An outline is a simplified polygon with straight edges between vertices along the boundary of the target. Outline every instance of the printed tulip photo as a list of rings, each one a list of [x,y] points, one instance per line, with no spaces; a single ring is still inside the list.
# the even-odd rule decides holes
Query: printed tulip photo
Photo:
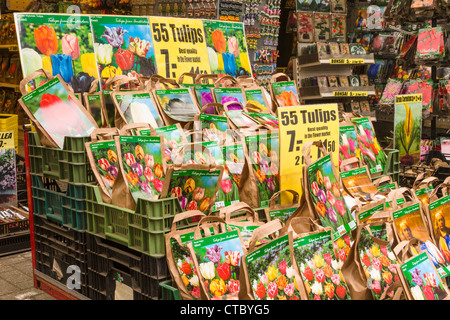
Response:
[[[199,117],[200,126],[199,126],[203,134],[203,141],[215,141],[220,144],[221,144],[228,139],[233,140],[228,131],[229,127],[228,126],[228,122],[226,117],[213,115],[204,114],[202,113]]]
[[[397,263],[397,259],[392,250],[390,244],[385,245],[381,245],[374,240],[372,236],[386,242],[388,239],[385,225],[376,226],[370,227],[372,235],[366,230],[362,228],[358,248],[358,252],[360,261],[366,277],[368,287],[371,292],[374,299],[379,300],[384,291],[392,284],[400,280],[396,270]],[[395,291],[391,291],[388,296],[392,297]]]
[[[273,93],[280,107],[296,106],[299,105],[299,100],[296,86],[294,82],[289,81],[287,82],[277,82],[271,84]]]
[[[279,125],[278,118],[270,114],[260,113],[244,113],[259,123],[263,125],[268,126],[271,128],[278,129]]]
[[[96,65],[90,22],[89,16],[81,16],[57,14],[33,14],[21,13],[16,16],[17,28],[22,67],[24,77],[39,69],[44,69],[50,72],[53,76],[60,75],[65,82],[71,85],[76,93],[88,92],[93,80],[100,78]],[[46,81],[46,77],[37,77],[28,85],[32,91]]]
[[[246,256],[246,261],[248,276],[252,291],[255,300],[299,300],[300,296],[295,278],[295,273],[290,256],[289,241],[288,236],[286,235],[263,246]]]
[[[350,296],[349,291],[340,271],[344,262],[337,259],[330,232],[323,232],[293,240],[293,248],[294,256],[304,284],[309,300],[350,300]]]
[[[408,286],[415,301],[416,300],[442,300],[448,296],[448,291],[444,286],[439,275],[434,268],[432,263],[425,252],[423,252],[407,262],[401,265],[402,272],[405,277]]]
[[[135,123],[146,123],[150,124],[152,128],[158,128],[163,126],[163,122],[155,105],[149,93],[139,93],[135,94],[131,93],[117,94],[113,93],[114,96],[119,105],[120,109],[126,120],[128,124]]]
[[[242,89],[238,88],[212,88],[216,102],[221,104],[223,105],[226,103],[234,101],[241,103],[243,105],[245,105],[245,102],[243,94]],[[232,104],[228,106],[228,110],[242,110],[242,107],[238,105],[234,105]]]
[[[237,300],[240,289],[240,283],[239,279],[241,260],[244,253],[238,231],[232,231],[197,240],[193,240],[192,243],[200,271],[207,293],[212,300]]]
[[[360,154],[359,145],[357,137],[357,134],[355,126],[340,126],[339,131],[339,168],[341,165],[342,161],[354,157],[360,158]],[[357,164],[352,165],[346,165],[344,168],[346,171],[357,166]]]
[[[249,57],[248,56],[244,30],[242,24],[232,22],[204,20],[203,23],[205,31],[208,55],[211,71],[213,74],[228,75],[235,77],[252,74]]]
[[[245,90],[244,92],[246,103],[252,104],[253,106],[257,107],[261,111],[266,111],[268,107],[266,104],[263,93],[261,89],[255,89],[253,90]]]
[[[165,165],[161,150],[162,150],[161,137],[127,136],[120,136],[119,140],[120,146],[122,169],[124,173],[126,181],[133,197],[137,203],[138,198],[153,199],[158,199],[162,189],[165,177]]]
[[[90,147],[95,163],[95,169],[99,174],[101,178],[104,185],[111,196],[112,196],[112,189],[117,177],[119,169],[119,160],[117,155],[117,151],[115,141],[108,141],[106,142],[91,143]]]
[[[97,63],[98,71],[101,77],[105,81],[114,76],[121,75],[125,75],[133,77],[149,77],[157,73],[153,48],[151,31],[148,18],[144,17],[112,16],[103,15],[101,16],[91,16],[91,22],[94,39],[94,46]]]

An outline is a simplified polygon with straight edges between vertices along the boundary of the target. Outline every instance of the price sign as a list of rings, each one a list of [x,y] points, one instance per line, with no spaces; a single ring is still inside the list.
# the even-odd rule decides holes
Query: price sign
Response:
[[[304,161],[302,150],[304,144],[309,141],[322,141],[326,150],[332,154],[334,164],[338,166],[339,157],[338,153],[339,143],[339,121],[337,104],[324,104],[322,105],[309,105],[290,107],[284,107],[279,110],[280,157],[280,189],[292,189],[296,191],[301,195],[302,191],[301,181],[302,181]],[[323,156],[320,151],[311,149],[311,161],[313,162]],[[280,196],[283,204],[291,201],[292,195],[284,193]]]
[[[329,59],[329,63],[332,64],[364,64],[364,59],[358,58],[360,59]]]
[[[156,61],[158,73],[164,77],[177,80],[182,73],[188,72],[200,74],[211,74],[210,70],[205,35],[202,21],[197,19],[185,19],[162,17],[150,17],[149,19],[151,28]]]
[[[6,132],[0,132],[0,149],[15,149],[15,145],[14,132],[12,131],[8,131]]]
[[[333,91],[333,96],[336,97],[364,97],[368,96],[368,93],[365,91]]]

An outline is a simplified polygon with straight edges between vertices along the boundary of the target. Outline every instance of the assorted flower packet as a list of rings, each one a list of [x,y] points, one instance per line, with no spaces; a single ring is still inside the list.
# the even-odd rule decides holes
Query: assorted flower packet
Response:
[[[331,231],[324,231],[311,234],[292,240],[292,250],[295,261],[302,278],[309,300],[351,300],[350,295],[346,284],[340,274],[340,269],[342,268],[343,262],[336,258]]]
[[[284,82],[277,82],[271,83],[271,89],[273,93],[273,97],[275,98],[277,102],[280,107],[295,106],[299,105],[299,99],[295,82],[293,81],[288,81]]]
[[[257,190],[258,194],[259,204],[261,208],[269,206],[269,201],[275,193],[280,190],[279,171],[279,134],[273,132],[271,133],[246,136],[245,141],[250,162],[249,165],[256,179]]]
[[[162,89],[154,90],[154,93],[157,99],[158,99],[159,105],[162,110],[169,118],[178,122],[187,122],[194,121],[195,115],[199,114],[199,111],[195,105],[192,98],[191,93],[188,88],[181,88],[179,89]]]
[[[372,294],[374,300],[379,300],[384,291],[393,283],[400,280],[397,271],[398,262],[396,257],[392,250],[387,238],[386,229],[386,225],[375,225],[369,226],[372,236],[366,228],[361,229],[360,238],[358,245],[358,255],[367,280],[367,285]]]
[[[443,300],[448,298],[448,290],[442,281],[433,264],[427,252],[423,252],[420,254],[413,257],[401,265],[400,268],[413,299],[416,300]]]
[[[157,70],[151,30],[148,18],[146,17],[106,15],[91,15],[91,22],[94,44],[95,56],[97,64],[95,68],[100,74],[101,78],[105,81],[114,76],[121,75],[125,75],[133,77],[138,77],[142,76],[149,77],[157,73]]]
[[[215,198],[221,179],[223,172],[223,168],[210,171],[209,169],[200,169],[199,165],[187,165],[186,168],[194,167],[191,169],[187,169],[173,170],[169,169],[166,176],[166,180],[161,194],[161,198],[170,197],[176,197],[179,199],[181,206],[184,211],[193,210],[199,210],[205,213],[209,213],[215,202]]]
[[[111,94],[113,99],[116,101],[118,108],[124,117],[128,124],[135,123],[141,123],[141,122],[150,124],[152,128],[158,128],[164,126],[163,121],[151,97],[150,93],[146,92],[133,93],[131,90],[127,92],[114,92]]]
[[[225,141],[230,141],[231,137],[228,131],[229,127],[227,117],[223,116],[204,114],[203,113],[199,115],[199,127],[198,129],[202,131],[204,141],[215,141],[221,144]]]
[[[340,172],[340,176],[343,184],[346,188],[354,197],[363,199],[366,201],[370,201],[374,200],[374,195],[378,193],[378,189],[373,183],[366,166],[362,166],[362,167],[349,170],[344,172]]]
[[[442,27],[435,27],[431,28],[420,29],[418,33],[417,46],[416,56],[416,60],[436,60],[441,58],[445,56],[444,37],[444,33]]]
[[[332,228],[333,236],[336,240],[343,234],[356,228],[356,224],[351,215],[350,211],[346,205],[343,196],[341,192],[339,183],[333,171],[333,164],[330,153],[312,164],[308,168],[308,180],[311,187],[309,188],[313,206],[323,226]]]
[[[198,274],[203,291],[212,300],[237,300],[240,288],[240,283],[239,279],[240,273],[241,258],[246,252],[244,247],[238,230],[231,231],[194,240],[188,245],[195,256],[196,264],[200,272]]]
[[[354,157],[360,158],[360,151],[357,136],[356,128],[353,124],[349,125],[340,125],[339,130],[339,167],[342,161]],[[348,166],[344,168],[347,170],[355,166],[354,164]]]
[[[399,242],[403,241],[407,241],[414,238],[418,239],[420,243],[420,250],[428,252],[432,261],[440,273],[445,273],[448,268],[450,261],[444,256],[433,242],[428,232],[428,229],[424,221],[422,216],[420,202],[415,203],[397,210],[393,210],[392,215],[393,223],[396,236]],[[417,254],[417,250],[413,247],[413,251]]]
[[[361,117],[359,118],[352,118],[351,121],[355,122],[357,131],[357,136],[359,148],[363,158],[364,162],[368,167],[369,171],[371,175],[375,175],[383,172],[387,157],[378,142],[371,122],[369,118],[365,117]]]
[[[245,261],[247,269],[249,281],[255,300],[300,300],[300,293],[296,287],[295,278],[295,272],[293,268],[290,253],[288,234],[274,240],[253,251],[245,256]]]
[[[336,14],[332,14],[331,17],[331,38],[333,38],[342,39],[344,42],[346,38],[347,29],[346,20],[347,15]]]
[[[245,89],[244,91],[244,95],[246,103],[249,103],[259,108],[261,112],[265,112],[270,110],[269,105],[262,90],[263,89]]]
[[[211,89],[214,95],[215,102],[219,103],[223,105],[229,102],[234,101],[241,103],[243,105],[245,105],[245,101],[242,89],[240,88],[213,88]]]
[[[187,142],[185,135],[180,125],[181,124],[175,124],[170,126],[155,128],[156,135],[164,137],[164,159],[167,164],[172,164],[177,154],[179,149]],[[145,136],[151,136],[151,129],[145,129],[140,131],[140,135]]]
[[[95,121],[81,104],[75,102],[73,96],[68,91],[65,85],[60,80],[59,75],[31,92],[25,95],[19,100],[28,115],[31,119],[35,118],[40,125],[51,138],[59,148],[63,148],[65,136],[78,137],[87,136],[91,134],[93,130],[98,128]]]
[[[121,159],[121,168],[126,182],[135,201],[137,202],[138,198],[153,199],[158,199],[161,193],[165,178],[166,164],[163,156],[164,152],[164,138],[157,136],[118,136],[116,141]]]
[[[446,261],[450,261],[450,244],[449,246],[450,239],[450,234],[449,229],[445,222],[449,220],[450,210],[450,196],[445,196],[430,203],[427,207],[429,228],[431,232],[431,236],[438,247],[441,253],[444,257]],[[448,266],[438,270],[441,277],[445,277],[450,275],[450,271]]]
[[[422,106],[423,110],[427,110],[431,111],[433,106],[434,94],[433,82],[431,80],[425,81],[427,80],[410,80],[408,83],[407,94],[422,94]]]
[[[270,114],[266,113],[244,113],[259,123],[269,128],[278,129],[279,125],[278,118]]]
[[[94,172],[97,178],[98,182],[103,184],[111,197],[112,195],[112,189],[115,181],[117,177],[120,165],[119,164],[119,160],[117,154],[116,141],[113,140],[109,141],[94,142],[89,144],[89,153],[92,154],[92,158],[95,164]]]

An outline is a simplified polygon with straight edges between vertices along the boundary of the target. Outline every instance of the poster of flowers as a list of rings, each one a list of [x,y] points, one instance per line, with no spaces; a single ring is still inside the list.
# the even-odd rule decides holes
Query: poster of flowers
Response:
[[[110,78],[117,75],[125,75],[135,77],[139,77],[144,76],[149,77],[157,73],[154,54],[151,31],[148,18],[144,17],[117,16],[103,15],[91,15],[91,22],[94,41],[94,47],[98,70],[102,79],[105,81]]]
[[[155,95],[159,102],[160,106],[165,114],[166,114],[175,121],[184,122],[194,121],[194,116],[200,112],[195,106],[191,95],[189,90],[185,88],[179,89],[169,89],[165,90],[163,89],[154,91]]]
[[[5,208],[12,206],[17,206],[17,194],[16,171],[16,152],[14,147],[7,149],[0,149],[0,205]]]
[[[300,293],[296,287],[295,278],[295,272],[292,266],[291,256],[290,258],[289,239],[287,235],[274,240],[246,256],[246,263],[249,280],[255,300],[300,300]]]
[[[442,300],[448,296],[448,291],[444,286],[439,275],[436,271],[426,252],[423,252],[405,263],[401,265],[401,270],[405,278],[414,300]]]
[[[239,275],[240,272],[241,258],[244,254],[244,250],[240,239],[239,232],[236,230],[192,241],[192,247],[195,253],[202,281],[206,292],[212,300],[237,300],[240,288]]]
[[[150,124],[152,128],[158,128],[164,126],[163,122],[155,105],[149,93],[148,92],[142,93],[133,93],[130,92],[126,93],[113,93],[114,98],[117,101],[118,105],[128,124],[135,123],[146,123]]]
[[[354,125],[349,126],[339,126],[339,166],[340,168],[342,161],[355,157],[360,158],[360,152],[359,145],[357,137],[356,129]],[[348,170],[357,165],[356,163],[352,165],[348,165],[344,166],[344,170]]]
[[[420,94],[418,95],[404,95],[396,96],[394,119],[394,148],[399,150],[399,160],[402,165],[414,165],[420,163],[421,131],[422,133],[422,98]],[[413,101],[409,100],[411,99],[416,99]]]
[[[286,82],[276,82],[271,84],[274,97],[275,97],[280,107],[296,106],[299,105],[299,101],[296,86],[294,81],[288,81]]]
[[[260,207],[267,207],[272,196],[280,190],[279,171],[279,133],[273,133],[253,135],[245,137],[245,141],[249,155],[251,169],[256,179]]]
[[[331,155],[327,155],[317,161],[308,167],[308,181],[310,185],[310,195],[313,206],[324,227],[331,227],[333,233],[337,232],[339,226],[348,226],[353,220],[350,211],[345,204],[344,201],[337,178],[334,173],[332,168],[333,164],[331,157]]]
[[[206,213],[209,211],[214,202],[216,191],[220,182],[219,178],[222,176],[221,170],[215,170],[211,171],[207,170],[188,169],[186,170],[173,170],[170,177],[167,188],[167,197],[177,197],[179,200],[183,210],[199,210]]]
[[[264,94],[261,89],[252,89],[250,90],[244,90],[245,100],[246,102],[251,104],[257,107],[262,111],[264,111],[268,110],[268,106],[264,97]]]
[[[393,283],[400,280],[396,268],[398,262],[389,244],[385,245],[381,245],[374,240],[367,230],[362,229],[358,246],[358,253],[367,281],[368,288],[371,292],[374,299],[379,300],[383,292]],[[387,241],[386,225],[370,226],[373,237],[377,238],[384,241]],[[391,292],[388,296],[392,296],[395,292]]]
[[[223,104],[233,101],[234,101],[238,102],[245,106],[245,102],[242,89],[240,88],[214,88],[212,89],[214,94],[215,102]]]
[[[20,13],[15,15],[16,28],[22,67],[24,78],[39,69],[45,69],[55,77],[58,73],[66,83],[70,84],[76,93],[88,91],[93,80],[98,79],[99,75],[96,65],[89,15],[76,15],[29,13]],[[29,83],[29,89],[33,90],[46,81],[46,77],[38,77]]]
[[[90,148],[95,164],[95,169],[100,177],[102,182],[111,196],[112,196],[112,189],[118,174],[119,169],[119,165],[116,146],[115,141],[101,141],[103,142],[91,143]]]
[[[357,133],[357,138],[360,151],[365,164],[368,166],[370,174],[373,175],[378,173],[383,172],[387,157],[378,142],[371,121],[366,116],[361,118],[352,118],[351,120],[356,123]]]
[[[433,242],[428,232],[427,226],[425,224],[421,214],[420,203],[416,203],[402,208],[393,212],[392,215],[394,223],[394,227],[396,235],[399,241],[408,241],[414,238],[418,239],[420,243],[420,250],[428,252],[432,261],[438,270],[440,272],[444,272],[444,269],[448,269],[450,262],[445,255],[443,255],[436,245]]]
[[[367,166],[362,166],[364,167],[348,170],[350,171],[341,172],[340,175],[342,183],[353,196],[368,201],[374,200],[373,197],[378,191],[377,187],[373,183],[368,173]]]
[[[162,155],[163,145],[160,137],[136,136],[119,136],[120,151],[122,156],[121,162],[122,170],[131,193],[136,203],[139,197],[147,199],[157,199],[161,193],[165,177],[165,163]]]
[[[88,117],[74,101],[60,81],[58,76],[21,98],[26,107],[55,142],[62,150],[65,136],[79,137],[90,135],[93,130],[97,128],[95,121],[92,117]]]
[[[221,21],[203,20],[203,24],[206,36],[207,49],[210,67],[212,73],[222,75],[226,74],[235,77],[246,75],[252,75],[252,72],[245,39],[245,32],[242,23],[229,22]]]
[[[350,300],[350,297],[347,286],[340,272],[343,263],[336,259],[332,241],[331,232],[321,232],[297,239],[293,240],[293,251],[296,263],[301,274],[309,300]]]

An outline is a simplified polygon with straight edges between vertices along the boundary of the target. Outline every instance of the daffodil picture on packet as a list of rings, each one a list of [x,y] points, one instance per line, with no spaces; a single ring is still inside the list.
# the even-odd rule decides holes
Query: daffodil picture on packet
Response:
[[[118,75],[125,75],[135,77],[145,76],[149,77],[157,73],[152,40],[152,35],[148,19],[147,17],[113,16],[103,15],[99,16],[91,15],[91,22],[94,41],[94,46],[96,59],[101,78],[105,80]]]
[[[90,22],[90,17],[86,15],[45,14],[37,13],[16,13],[15,18],[23,74],[24,78],[37,70],[42,69],[49,71],[54,76],[58,75],[73,88],[75,93],[88,92],[92,82],[99,77],[93,46]],[[39,77],[32,80],[28,86],[29,90],[34,90],[47,80],[43,77]]]

